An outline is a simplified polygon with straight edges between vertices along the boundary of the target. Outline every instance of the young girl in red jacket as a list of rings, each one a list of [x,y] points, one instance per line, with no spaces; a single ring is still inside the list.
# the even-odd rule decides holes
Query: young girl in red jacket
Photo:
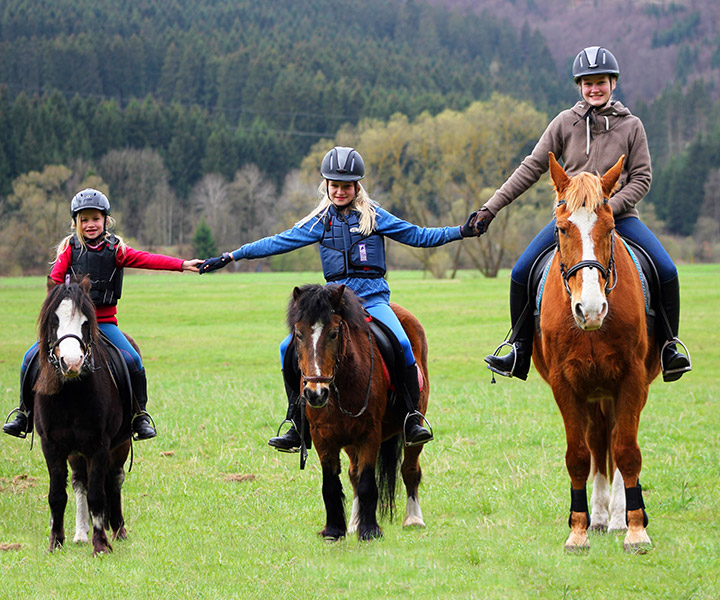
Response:
[[[57,283],[62,283],[67,275],[89,275],[92,283],[90,294],[94,304],[99,328],[120,351],[128,366],[135,403],[135,412],[132,422],[134,438],[140,440],[155,437],[156,431],[146,410],[147,400],[147,386],[145,372],[140,355],[133,347],[119,328],[116,317],[118,300],[121,296],[123,273],[125,267],[160,270],[189,271],[198,272],[199,259],[187,260],[132,249],[118,236],[110,232],[114,227],[115,221],[110,215],[110,205],[106,195],[97,190],[88,188],[76,194],[71,202],[72,227],[74,231],[59,243],[50,276]],[[31,400],[22,398],[23,381],[31,360],[36,355],[38,346],[37,341],[25,354],[21,369],[21,404],[14,412],[17,418],[3,426],[3,432],[18,437],[25,437],[32,428],[32,406],[28,406]]]

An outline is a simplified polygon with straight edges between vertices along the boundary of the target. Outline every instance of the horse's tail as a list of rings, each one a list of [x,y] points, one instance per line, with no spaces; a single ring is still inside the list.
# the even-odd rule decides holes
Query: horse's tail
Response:
[[[389,516],[389,520],[393,519],[395,504],[395,498],[397,479],[402,451],[401,453],[402,436],[398,434],[386,440],[381,444],[377,463],[377,480],[379,499],[379,508],[381,516]]]

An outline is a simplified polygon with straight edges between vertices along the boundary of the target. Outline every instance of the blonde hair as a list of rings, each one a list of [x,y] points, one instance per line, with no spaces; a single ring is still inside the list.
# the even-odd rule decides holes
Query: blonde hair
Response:
[[[86,250],[87,245],[83,236],[77,232],[76,219],[71,222],[71,233],[61,240],[57,246],[55,259],[50,264],[54,264],[58,259],[67,249],[72,239],[76,234],[83,250]],[[101,241],[107,241],[116,225],[115,219],[111,215],[106,215],[106,221],[105,230]],[[115,235],[117,242],[117,252],[123,254],[126,250],[127,246],[123,239],[119,236]]]
[[[348,207],[349,210],[354,210],[360,214],[359,221],[359,228],[361,233],[366,236],[371,234],[375,230],[376,222],[376,208],[378,204],[370,198],[363,186],[359,182],[355,182],[357,191],[356,196]],[[301,226],[308,222],[316,216],[317,220],[311,228],[318,222],[322,221],[327,212],[332,204],[327,191],[327,186],[328,180],[323,180],[318,188],[318,192],[320,200],[317,206],[306,216],[296,223],[296,226]]]

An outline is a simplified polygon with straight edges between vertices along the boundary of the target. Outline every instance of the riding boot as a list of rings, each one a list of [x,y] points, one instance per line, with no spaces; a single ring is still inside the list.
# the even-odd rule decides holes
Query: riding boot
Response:
[[[3,432],[10,435],[21,438],[26,438],[28,434],[33,431],[33,395],[29,392],[24,394],[25,381],[27,370],[21,372],[20,391],[20,402],[19,407],[10,412],[7,419],[14,414],[16,415],[14,420],[3,425]]]
[[[302,441],[299,431],[302,416],[301,412],[302,408],[299,399],[299,385],[294,381],[289,383],[285,375],[285,371],[283,371],[283,379],[288,402],[288,410],[285,419],[281,425],[287,422],[291,423],[291,426],[287,432],[281,436],[272,437],[267,443],[281,452],[298,452],[300,448]],[[311,447],[311,441],[309,436],[306,431],[305,439],[307,447]]]
[[[132,419],[132,428],[134,440],[143,440],[155,437],[157,434],[153,421],[146,409],[147,403],[147,383],[145,370],[143,369],[137,372],[130,373],[131,384],[136,407],[136,411]]]
[[[491,371],[506,377],[515,377],[523,380],[527,379],[531,361],[533,341],[533,326],[532,311],[525,311],[529,301],[526,285],[511,280],[510,293],[510,308],[512,329],[515,334],[515,338],[512,344],[506,342],[497,348],[494,354],[485,357],[485,361]],[[502,357],[495,354],[503,345],[510,345],[511,351]]]
[[[679,282],[677,276],[673,279],[660,285],[661,297],[661,308],[665,314],[664,326],[661,355],[661,363],[664,382],[671,382],[680,378],[682,374],[691,370],[690,358],[677,350],[677,342],[687,351],[684,345],[678,338],[680,305],[679,290]]]
[[[423,426],[424,417],[418,410],[420,396],[420,392],[417,363],[413,363],[413,365],[407,367],[404,376],[404,384],[412,404],[413,410],[407,414],[404,424],[404,437],[406,446],[413,446],[427,443],[433,439],[433,433]]]

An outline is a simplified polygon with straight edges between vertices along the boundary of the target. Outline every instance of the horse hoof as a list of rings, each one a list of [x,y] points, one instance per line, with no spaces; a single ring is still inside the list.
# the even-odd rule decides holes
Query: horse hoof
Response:
[[[365,531],[361,533],[359,531],[358,537],[360,541],[368,541],[383,537],[382,530],[378,527],[377,528],[373,528]]]
[[[412,517],[408,517],[404,520],[403,524],[403,528],[423,528],[426,526],[423,520],[418,517],[414,516]]]
[[[608,529],[607,525],[603,524],[593,524],[587,529],[591,532],[604,534],[607,533]]]
[[[345,537],[345,532],[338,530],[326,529],[322,530],[319,535],[326,541],[333,542],[338,541]]]
[[[95,548],[93,551],[93,557],[100,555],[104,555],[109,554],[113,551],[112,547],[109,543],[107,546]]]
[[[86,535],[80,535],[76,534],[73,539],[74,543],[79,545],[88,543],[89,542],[89,538],[86,533]]]
[[[126,540],[128,537],[127,532],[124,526],[122,526],[122,527],[115,532],[114,531],[113,537],[113,541],[118,540]]]

